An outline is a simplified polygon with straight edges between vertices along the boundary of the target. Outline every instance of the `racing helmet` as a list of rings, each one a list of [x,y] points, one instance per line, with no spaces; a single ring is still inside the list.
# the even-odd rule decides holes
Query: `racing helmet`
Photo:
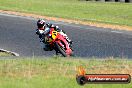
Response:
[[[44,26],[45,28],[45,23],[46,25],[45,20],[41,19],[40,18],[37,22],[37,24],[38,28],[42,28]]]

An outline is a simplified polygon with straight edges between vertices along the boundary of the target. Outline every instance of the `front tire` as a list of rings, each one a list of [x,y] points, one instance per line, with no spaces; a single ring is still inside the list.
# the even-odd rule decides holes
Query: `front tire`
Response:
[[[58,50],[60,54],[61,53],[64,57],[67,57],[67,55],[64,48],[62,47],[57,43],[55,43],[55,48],[57,49],[56,53]]]

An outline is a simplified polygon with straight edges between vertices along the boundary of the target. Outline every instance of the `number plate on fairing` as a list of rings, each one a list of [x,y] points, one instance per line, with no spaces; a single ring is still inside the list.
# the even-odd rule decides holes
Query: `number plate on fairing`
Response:
[[[54,40],[56,37],[58,32],[56,31],[52,31],[52,35],[51,36],[47,36],[45,37],[45,41],[49,43],[53,41],[51,40]]]

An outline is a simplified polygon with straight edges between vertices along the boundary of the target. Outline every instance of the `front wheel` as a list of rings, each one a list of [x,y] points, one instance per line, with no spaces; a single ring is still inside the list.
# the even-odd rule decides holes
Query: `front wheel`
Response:
[[[67,55],[64,48],[62,47],[57,43],[55,43],[55,48],[57,49],[56,52],[60,51],[58,52],[60,53],[65,57],[67,57]]]

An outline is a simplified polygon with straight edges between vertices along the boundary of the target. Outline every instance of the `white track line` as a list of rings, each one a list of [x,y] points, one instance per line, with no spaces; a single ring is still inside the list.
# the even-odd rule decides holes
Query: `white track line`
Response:
[[[9,50],[0,49],[1,52],[5,52],[10,53],[15,56],[19,56],[19,54],[15,52],[7,51]]]
[[[116,31],[110,31],[114,33],[119,33],[119,34],[124,32]]]

